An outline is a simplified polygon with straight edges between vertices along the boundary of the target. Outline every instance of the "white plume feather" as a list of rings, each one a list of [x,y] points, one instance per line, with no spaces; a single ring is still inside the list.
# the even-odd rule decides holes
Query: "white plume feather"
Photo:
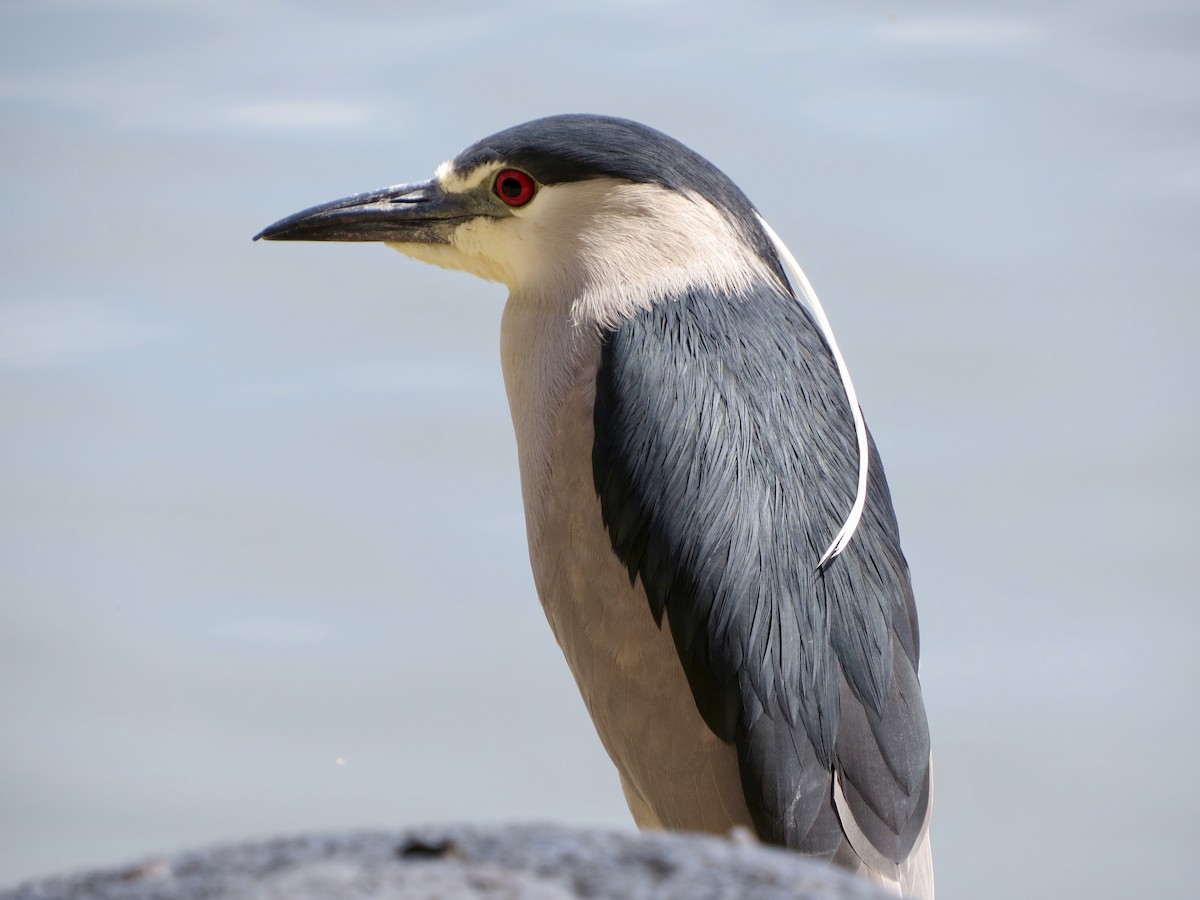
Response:
[[[767,222],[759,215],[759,220],[773,244],[794,292],[810,310],[834,358],[853,417],[858,447],[858,478],[856,495],[852,506],[840,529],[818,563],[818,569],[840,554],[848,544],[858,525],[865,507],[868,487],[869,447],[866,427],[849,372],[817,295],[793,255]]]

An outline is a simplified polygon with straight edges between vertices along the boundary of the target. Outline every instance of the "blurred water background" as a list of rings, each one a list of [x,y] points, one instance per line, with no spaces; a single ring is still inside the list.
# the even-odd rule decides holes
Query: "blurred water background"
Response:
[[[419,178],[476,138],[538,115],[579,110],[628,116],[665,130],[715,161],[744,188],[803,263],[829,311],[887,465],[922,611],[924,681],[938,771],[933,847],[944,897],[1131,897],[1187,894],[1200,832],[1196,550],[1200,188],[1200,8],[1187,0],[801,3],[741,2],[480,3],[4,0],[0,23],[0,883],[233,838],[335,828],[465,820],[549,820],[631,828],[620,791],[539,609],[528,572],[514,448],[497,358],[503,288],[417,264],[376,245],[252,245],[250,236],[285,213],[360,190]]]

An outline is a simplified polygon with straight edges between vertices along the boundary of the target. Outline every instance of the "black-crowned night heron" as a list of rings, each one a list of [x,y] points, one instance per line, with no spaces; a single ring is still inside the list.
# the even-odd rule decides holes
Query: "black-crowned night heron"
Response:
[[[258,235],[269,240],[379,241],[418,259],[508,285],[501,335],[503,371],[517,440],[530,555],[539,596],[640,827],[722,832],[744,825],[768,841],[821,856],[910,894],[933,897],[928,827],[931,793],[930,745],[918,678],[919,638],[913,594],[882,465],[863,421],[850,377],[819,302],[789,251],[733,182],[703,158],[670,137],[632,121],[568,114],[525,123],[481,140],[438,168],[434,179],[355,195],[289,216]]]

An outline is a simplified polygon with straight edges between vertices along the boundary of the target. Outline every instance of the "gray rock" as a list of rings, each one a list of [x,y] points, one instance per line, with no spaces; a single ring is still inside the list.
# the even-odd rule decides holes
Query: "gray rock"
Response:
[[[298,837],[229,846],[148,860],[129,867],[34,882],[0,893],[0,900],[284,900],[434,900],[441,897],[474,900],[569,900],[580,897],[601,900],[782,900],[786,898],[882,898],[890,895],[823,862],[745,840],[667,833],[620,833],[546,826],[430,827],[390,833],[359,833]]]

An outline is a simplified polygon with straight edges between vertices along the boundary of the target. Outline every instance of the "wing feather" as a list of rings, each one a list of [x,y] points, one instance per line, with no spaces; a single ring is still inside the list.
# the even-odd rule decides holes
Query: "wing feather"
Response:
[[[715,735],[736,746],[747,805],[763,839],[834,858],[850,840],[859,860],[895,870],[924,831],[929,789],[928,732],[916,675],[919,646],[911,587],[879,454],[869,443],[869,486],[853,538],[835,557],[822,560],[860,489],[859,438],[838,363],[809,311],[780,284],[762,284],[759,289],[734,297],[696,289],[634,315],[604,337],[596,386],[593,471],[613,549],[646,590],[651,612],[662,625],[664,613],[700,713]]]

